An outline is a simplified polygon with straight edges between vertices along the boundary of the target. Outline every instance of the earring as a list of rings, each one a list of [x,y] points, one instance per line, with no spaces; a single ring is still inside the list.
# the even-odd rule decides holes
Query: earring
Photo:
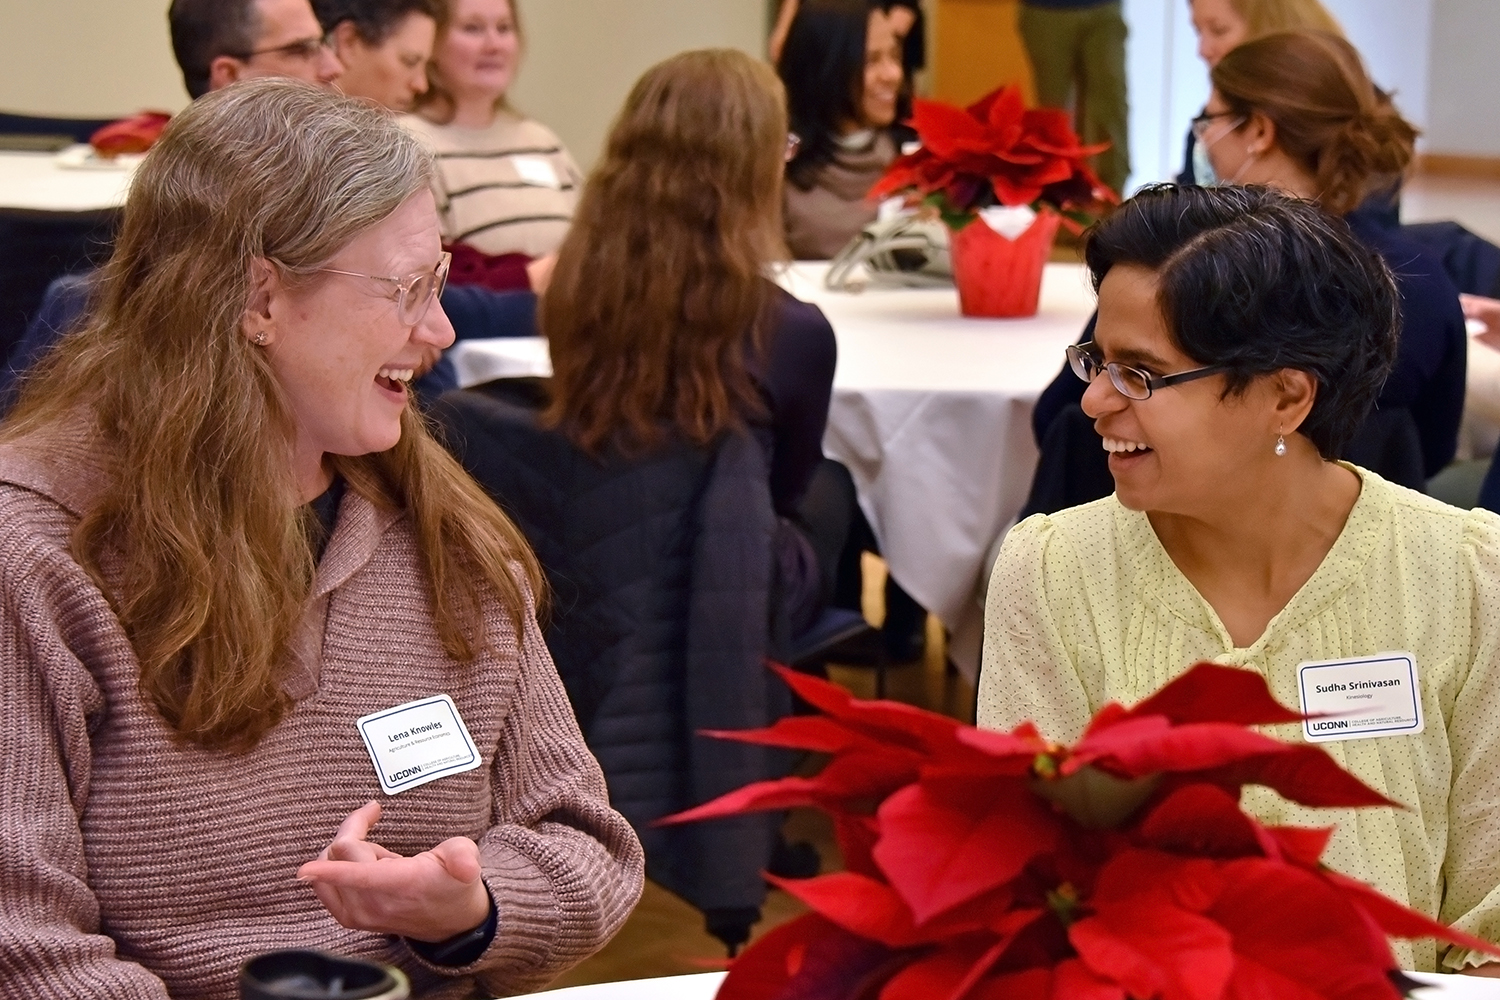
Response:
[[[266,334],[264,330],[261,330],[256,333],[253,339],[256,346],[264,346],[266,342]]]
[[[1287,452],[1286,444],[1283,436],[1279,434],[1274,449],[1275,456],[1281,457],[1285,456]]]

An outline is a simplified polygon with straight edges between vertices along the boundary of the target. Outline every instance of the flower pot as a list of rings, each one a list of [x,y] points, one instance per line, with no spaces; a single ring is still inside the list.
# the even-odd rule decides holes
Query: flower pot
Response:
[[[1043,209],[1028,228],[1013,240],[997,232],[980,217],[952,233],[951,248],[952,266],[963,315],[982,317],[1026,317],[1036,314],[1042,276],[1061,218],[1055,211]]]

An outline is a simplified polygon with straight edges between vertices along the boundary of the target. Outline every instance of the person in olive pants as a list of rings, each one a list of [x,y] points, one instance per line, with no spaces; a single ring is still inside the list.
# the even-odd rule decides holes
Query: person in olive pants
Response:
[[[1128,143],[1128,108],[1125,63],[1126,26],[1119,0],[1022,0],[1018,26],[1033,67],[1039,105],[1078,112],[1074,125],[1086,144],[1109,142],[1110,148],[1096,157],[1093,165],[1101,180],[1120,193],[1130,171]]]

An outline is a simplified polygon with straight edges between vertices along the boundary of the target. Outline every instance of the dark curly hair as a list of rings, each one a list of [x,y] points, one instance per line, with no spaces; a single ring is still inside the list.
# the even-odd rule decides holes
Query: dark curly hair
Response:
[[[1176,346],[1199,365],[1227,367],[1226,395],[1242,393],[1255,378],[1284,369],[1304,370],[1317,380],[1316,401],[1299,431],[1313,442],[1326,460],[1337,458],[1371,408],[1395,360],[1400,324],[1400,301],[1392,275],[1382,259],[1353,236],[1346,224],[1314,204],[1259,186],[1208,187],[1157,185],[1143,189],[1088,233],[1084,254],[1096,291],[1114,266],[1133,265],[1156,273],[1158,304],[1166,329]]]

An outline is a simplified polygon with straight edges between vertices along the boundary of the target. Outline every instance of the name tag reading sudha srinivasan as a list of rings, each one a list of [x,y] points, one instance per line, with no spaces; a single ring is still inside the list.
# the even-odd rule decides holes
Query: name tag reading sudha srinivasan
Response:
[[[414,701],[362,717],[357,722],[357,727],[370,755],[382,789],[389,796],[443,777],[480,767],[480,755],[451,698],[443,694]]]
[[[1409,652],[1392,651],[1354,659],[1304,662],[1296,668],[1302,713],[1320,716],[1303,721],[1304,737],[1309,743],[1415,734],[1423,732],[1424,723],[1415,657]]]

